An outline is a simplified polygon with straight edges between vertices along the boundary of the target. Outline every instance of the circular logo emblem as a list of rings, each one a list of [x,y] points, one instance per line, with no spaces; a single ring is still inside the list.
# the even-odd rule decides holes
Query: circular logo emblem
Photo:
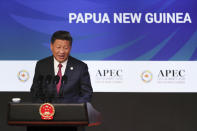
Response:
[[[152,73],[149,71],[144,71],[143,73],[142,71],[141,78],[142,80],[147,83],[151,81],[153,76],[152,77]]]
[[[45,103],[41,105],[39,109],[39,112],[41,116],[41,119],[46,120],[52,120],[55,113],[55,109],[53,105],[49,103]]]
[[[20,71],[19,71],[17,75],[19,80],[22,82],[26,82],[29,78],[29,74],[26,70],[22,70]]]

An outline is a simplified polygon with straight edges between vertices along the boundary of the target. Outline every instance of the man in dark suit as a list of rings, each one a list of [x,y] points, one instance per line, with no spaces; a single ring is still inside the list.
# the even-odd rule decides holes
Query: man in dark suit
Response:
[[[57,83],[55,83],[55,94],[57,94],[52,96],[56,96],[50,101],[55,102],[66,103],[75,102],[73,103],[90,102],[92,95],[93,90],[91,85],[90,78],[87,65],[85,63],[70,56],[70,53],[72,45],[72,38],[69,32],[65,31],[57,31],[52,35],[50,47],[53,55],[38,61],[36,65],[34,79],[33,78],[33,83],[31,89],[31,93],[34,94],[38,94],[40,90],[39,89],[41,85],[42,89],[46,91],[50,86],[42,86],[44,85],[51,85],[52,81],[54,81],[57,77]],[[43,101],[39,98],[36,98],[38,103]],[[45,95],[44,93],[40,95]],[[57,97],[60,96],[62,97]]]

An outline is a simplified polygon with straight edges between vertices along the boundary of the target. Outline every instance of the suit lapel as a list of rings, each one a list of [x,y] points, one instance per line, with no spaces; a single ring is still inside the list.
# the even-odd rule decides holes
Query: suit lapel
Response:
[[[69,56],[66,68],[65,72],[65,76],[66,75],[68,79],[70,79],[74,68],[72,61],[72,58]]]

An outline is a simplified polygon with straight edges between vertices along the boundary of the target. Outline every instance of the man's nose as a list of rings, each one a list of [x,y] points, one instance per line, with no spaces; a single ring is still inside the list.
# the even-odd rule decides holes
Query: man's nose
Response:
[[[64,53],[65,52],[63,48],[61,48],[60,51],[60,53]]]

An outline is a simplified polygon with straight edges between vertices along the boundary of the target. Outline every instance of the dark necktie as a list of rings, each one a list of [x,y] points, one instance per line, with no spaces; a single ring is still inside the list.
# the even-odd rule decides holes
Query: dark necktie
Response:
[[[60,78],[58,84],[56,86],[57,90],[58,95],[59,93],[61,85],[62,75],[61,71],[62,65],[62,64],[60,64],[58,65],[59,69],[57,74]]]

